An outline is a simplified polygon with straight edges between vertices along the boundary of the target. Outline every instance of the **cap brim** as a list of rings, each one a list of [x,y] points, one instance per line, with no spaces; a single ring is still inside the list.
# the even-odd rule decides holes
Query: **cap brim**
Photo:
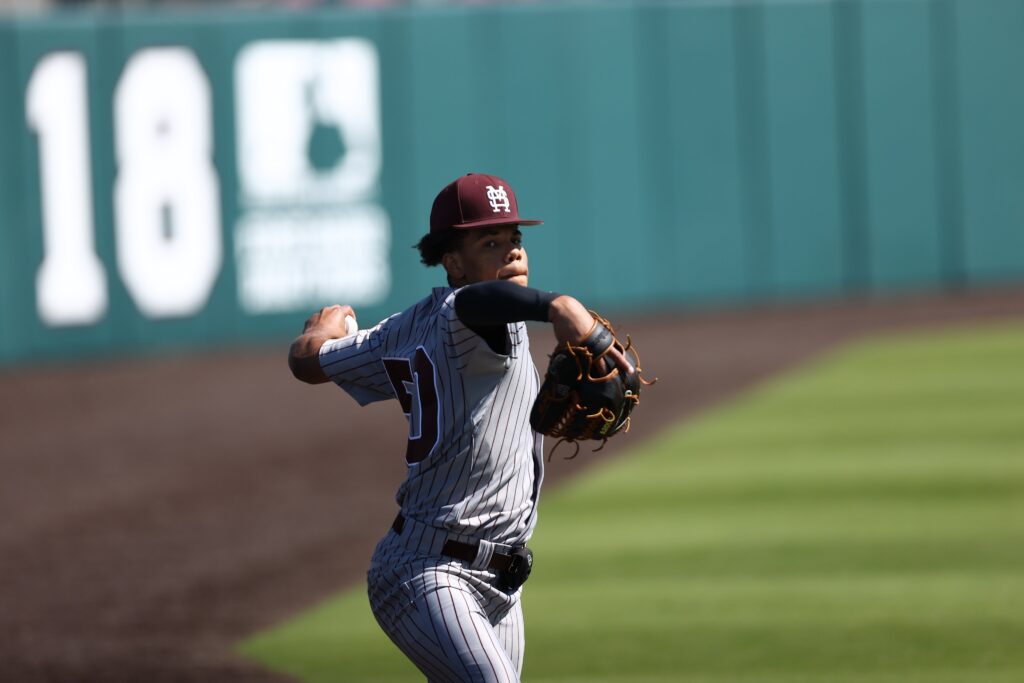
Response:
[[[512,225],[533,226],[543,224],[543,220],[520,219],[510,220],[506,218],[490,218],[480,220],[461,223],[452,225],[453,228],[460,229],[482,227],[494,225]]]

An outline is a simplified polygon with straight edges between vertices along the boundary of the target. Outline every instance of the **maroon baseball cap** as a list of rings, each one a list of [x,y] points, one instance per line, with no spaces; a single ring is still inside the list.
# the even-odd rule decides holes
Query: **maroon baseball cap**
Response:
[[[516,224],[521,225],[542,225],[542,220],[523,219],[519,217],[516,197],[510,185],[502,179],[494,175],[470,173],[455,180],[442,189],[434,201],[430,216],[430,233],[436,233],[456,229],[474,228],[492,225]]]

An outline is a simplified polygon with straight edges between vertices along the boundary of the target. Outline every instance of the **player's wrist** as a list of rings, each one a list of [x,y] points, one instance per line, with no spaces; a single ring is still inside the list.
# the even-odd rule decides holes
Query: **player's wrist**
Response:
[[[595,321],[588,310],[576,299],[567,295],[561,295],[554,299],[549,306],[549,319],[553,326],[556,339],[561,342],[571,342],[576,343],[586,338],[594,328]]]

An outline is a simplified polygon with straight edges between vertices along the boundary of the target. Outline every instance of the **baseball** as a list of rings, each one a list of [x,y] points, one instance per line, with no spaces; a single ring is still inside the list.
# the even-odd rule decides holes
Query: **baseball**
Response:
[[[349,337],[354,334],[359,330],[358,325],[356,319],[352,315],[348,315],[345,319],[346,329],[346,333]]]

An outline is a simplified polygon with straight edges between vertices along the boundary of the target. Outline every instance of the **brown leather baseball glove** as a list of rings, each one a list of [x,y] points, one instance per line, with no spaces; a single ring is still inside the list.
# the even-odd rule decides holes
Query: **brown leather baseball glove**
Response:
[[[548,367],[530,416],[530,424],[536,431],[563,441],[602,440],[599,450],[611,436],[629,430],[631,412],[639,403],[641,386],[654,383],[642,377],[639,356],[630,339],[624,345],[617,339],[612,324],[591,310],[596,323],[587,338],[581,344],[560,343],[551,355]],[[609,357],[609,351],[614,345],[636,370],[628,375]]]

